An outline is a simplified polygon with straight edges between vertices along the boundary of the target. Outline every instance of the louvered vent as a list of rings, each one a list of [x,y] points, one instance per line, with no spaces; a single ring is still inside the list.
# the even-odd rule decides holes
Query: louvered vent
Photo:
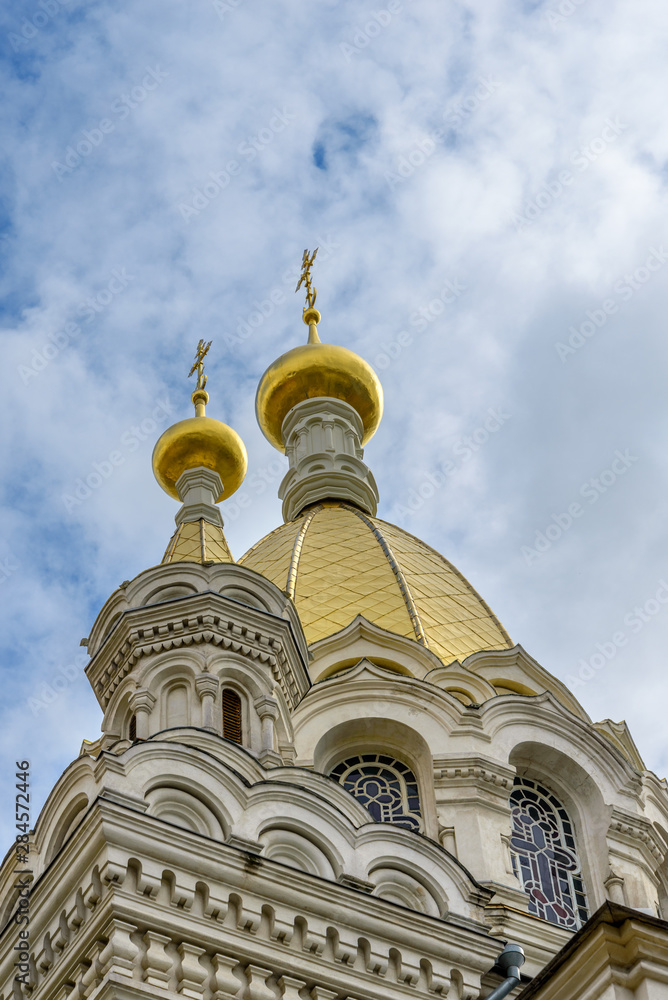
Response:
[[[222,705],[223,707],[223,733],[224,737],[240,744],[242,743],[241,701],[238,695],[233,691],[229,689],[224,689]]]
[[[128,736],[131,741],[135,741],[137,738],[137,722],[136,715],[133,714],[130,719],[129,726],[129,732]]]

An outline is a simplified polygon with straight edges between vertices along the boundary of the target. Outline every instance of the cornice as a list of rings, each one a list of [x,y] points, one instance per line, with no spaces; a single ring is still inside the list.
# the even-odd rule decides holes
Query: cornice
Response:
[[[245,605],[212,591],[207,591],[170,601],[126,610],[112,631],[105,639],[87,667],[86,672],[101,705],[105,710],[117,686],[141,658],[153,654],[205,643],[221,647],[268,666],[292,709],[296,706],[310,686],[307,666],[293,637],[291,623],[287,620]]]

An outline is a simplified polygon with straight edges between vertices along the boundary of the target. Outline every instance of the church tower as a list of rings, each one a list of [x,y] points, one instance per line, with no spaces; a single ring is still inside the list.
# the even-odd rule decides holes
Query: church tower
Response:
[[[0,870],[0,1000],[132,1000],[187,997],[193,1000],[430,1000],[475,1000],[497,990],[541,997],[568,972],[576,944],[593,970],[601,941],[617,941],[583,989],[554,996],[629,997],[664,997],[668,977],[668,795],[665,782],[646,770],[624,723],[593,723],[570,691],[513,641],[487,604],[457,569],[425,542],[377,517],[378,490],[363,451],[382,420],[383,392],[374,370],[352,350],[320,340],[311,271],[315,255],[304,254],[307,341],[274,360],[260,380],[255,406],[261,431],[289,461],[280,489],[284,522],[235,562],[226,540],[220,507],[242,484],[248,460],[235,431],[206,413],[205,343],[200,342],[193,367],[195,415],[168,428],[154,447],[153,466],[159,486],[181,503],[162,562],[119,586],[103,607],[89,633],[87,675],[103,712],[102,736],[83,748],[53,788],[30,838],[29,925],[18,919],[25,908],[13,849]],[[515,958],[499,958],[508,939],[524,948],[521,984]]]

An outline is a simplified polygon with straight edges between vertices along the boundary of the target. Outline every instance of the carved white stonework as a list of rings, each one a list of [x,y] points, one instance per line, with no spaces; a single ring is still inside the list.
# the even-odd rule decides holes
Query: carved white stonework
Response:
[[[223,483],[218,473],[203,466],[199,466],[184,471],[176,482],[176,489],[182,504],[175,516],[175,521],[177,525],[187,522],[203,519],[222,528],[223,524],[223,519],[216,501],[223,491]]]
[[[665,782],[643,769],[624,726],[593,725],[575,697],[520,648],[476,652],[461,663],[441,663],[432,649],[356,617],[309,648],[291,598],[259,574],[236,564],[179,563],[155,566],[113,592],[90,631],[88,676],[103,712],[103,738],[88,744],[58,780],[39,817],[31,844],[31,1000],[141,1000],[182,996],[194,1000],[406,1000],[462,1000],[486,995],[498,979],[491,971],[506,939],[522,943],[528,959],[522,970],[534,977],[572,937],[571,931],[536,917],[514,871],[510,798],[516,777],[539,782],[554,793],[571,817],[590,913],[610,899],[648,913],[668,916],[668,793]],[[332,773],[339,764],[361,754],[377,754],[410,770],[419,791],[419,829],[377,819]],[[3,1000],[22,1000],[13,985],[18,926],[11,918],[18,904],[12,851],[0,867],[0,990]],[[233,689],[242,703],[242,743],[222,736],[222,690]],[[131,715],[136,715],[137,741],[127,739]]]
[[[279,496],[283,501],[283,518],[289,521],[305,507],[321,500],[335,498],[349,501],[372,516],[377,513],[378,491],[373,475],[364,463],[362,446],[363,426],[361,419],[352,406],[342,400],[326,397],[302,401],[290,410],[283,422],[282,435],[290,467],[279,488]]]
[[[215,701],[220,689],[220,682],[217,677],[207,672],[199,674],[195,679],[195,689],[200,698],[202,707],[202,717],[201,722],[203,728],[214,729],[215,707]]]

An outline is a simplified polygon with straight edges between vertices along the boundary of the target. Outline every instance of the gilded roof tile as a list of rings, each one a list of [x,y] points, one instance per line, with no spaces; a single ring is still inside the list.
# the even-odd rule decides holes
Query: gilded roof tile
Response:
[[[483,649],[512,648],[512,642],[499,621],[469,583],[442,555],[403,529],[367,515],[346,504],[332,501],[311,508],[265,537],[243,556],[240,563],[266,576],[294,598],[309,644],[334,633],[360,615],[384,628],[425,644],[446,663]]]
[[[162,562],[167,563],[184,561],[201,563],[212,562],[234,562],[222,529],[223,528],[201,519],[190,522],[184,522],[178,526],[169,543]]]

